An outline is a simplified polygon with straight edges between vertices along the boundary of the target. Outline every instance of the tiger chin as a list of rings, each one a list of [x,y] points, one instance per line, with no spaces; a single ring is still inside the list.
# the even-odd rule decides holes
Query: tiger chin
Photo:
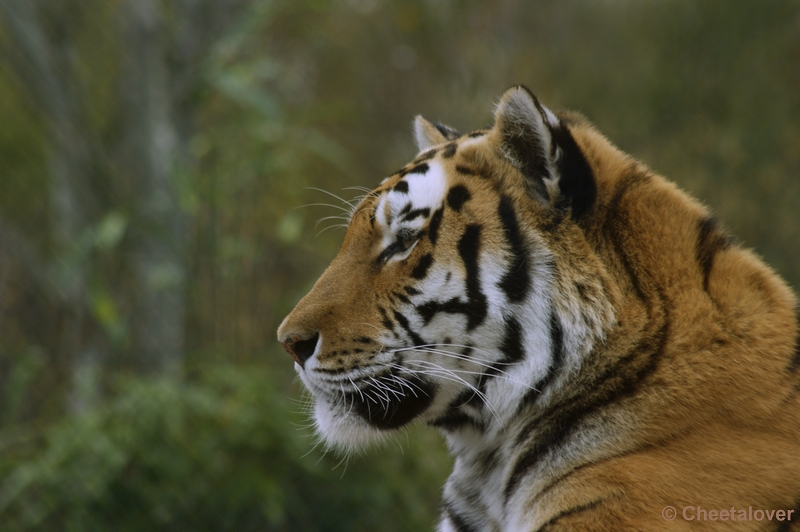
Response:
[[[440,531],[792,530],[800,520],[800,360],[796,296],[777,275],[727,233],[703,205],[614,146],[579,114],[552,112],[523,86],[506,91],[495,110],[494,126],[466,134],[417,116],[414,129],[419,152],[413,161],[385,180],[354,208],[341,249],[325,272],[279,327],[278,337],[315,401],[315,422],[323,438],[336,448],[358,449],[415,421],[440,428],[456,461],[443,493]],[[784,521],[685,519],[680,509],[690,507],[712,510],[751,508],[784,511]],[[661,513],[667,507],[677,508],[677,519],[667,520]]]

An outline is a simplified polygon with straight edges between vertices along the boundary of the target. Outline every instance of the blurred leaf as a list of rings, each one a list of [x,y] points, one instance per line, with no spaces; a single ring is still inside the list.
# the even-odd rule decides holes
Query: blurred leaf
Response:
[[[288,211],[279,221],[276,228],[276,235],[279,240],[287,244],[291,244],[299,240],[302,235],[304,220],[302,214],[296,211]]]
[[[36,379],[46,367],[47,363],[46,355],[40,347],[31,346],[22,350],[14,360],[3,390],[4,394],[1,402],[3,406],[0,421],[11,422],[17,420],[24,405],[26,399]]]
[[[152,266],[147,273],[147,282],[152,287],[163,290],[180,285],[183,281],[183,276],[182,272],[174,263],[164,262]]]
[[[101,220],[94,229],[94,244],[99,250],[110,251],[118,245],[122,238],[128,225],[128,220],[123,214],[117,211],[111,211]]]

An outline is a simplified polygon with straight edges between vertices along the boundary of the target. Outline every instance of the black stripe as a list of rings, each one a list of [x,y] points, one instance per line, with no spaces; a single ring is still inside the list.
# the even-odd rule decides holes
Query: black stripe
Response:
[[[490,449],[479,453],[473,462],[486,476],[499,467],[500,458],[498,456],[499,452],[499,448],[490,448]]]
[[[486,384],[498,375],[506,371],[508,365],[518,363],[523,359],[525,354],[523,344],[523,333],[521,325],[515,318],[511,317],[506,323],[503,339],[501,343],[501,351],[505,354],[502,358],[489,366],[480,376],[476,387],[482,393],[486,393]]]
[[[503,276],[499,285],[511,303],[518,303],[524,300],[530,288],[529,258],[510,196],[503,195],[500,200],[498,208],[498,214],[502,223],[506,239],[509,244],[513,257],[509,269]]]
[[[480,432],[484,432],[486,428],[483,422],[458,409],[449,409],[446,413],[438,418],[430,422],[429,425],[449,432],[454,432],[467,427],[471,427]]]
[[[381,315],[382,320],[382,324],[387,330],[394,331],[394,324],[390,319],[386,311],[383,307],[377,307]]]
[[[447,144],[444,148],[443,153],[443,158],[447,159],[452,158],[455,154],[457,150],[457,143],[453,142]]]
[[[400,180],[393,188],[394,192],[404,193],[408,193],[409,189],[408,183],[405,181]]]
[[[503,357],[489,366],[480,376],[476,387],[481,393],[485,393],[486,389],[486,384],[492,379],[505,372],[508,366],[519,362],[523,359],[525,354],[523,344],[523,331],[519,321],[511,316],[506,322],[503,339],[501,343],[501,352],[503,352]]]
[[[417,209],[411,210],[404,215],[403,221],[410,221],[420,216],[424,217],[428,217],[430,213],[430,208],[421,208]]]
[[[563,486],[563,482],[569,477],[577,474],[583,470],[597,465],[598,462],[591,461],[583,463],[572,469],[561,476],[553,477],[550,483],[543,488],[531,499],[528,502],[531,506],[545,498],[549,496],[549,492],[558,486]],[[662,446],[664,441],[660,441],[643,444],[631,447],[618,453],[606,456],[601,459],[602,462],[610,463],[617,462],[624,457],[643,452],[646,450]]]
[[[482,165],[478,167],[468,166],[461,164],[456,164],[456,172],[460,174],[465,176],[476,177],[483,179],[490,179],[493,174],[492,168],[487,165]]]
[[[504,336],[501,345],[501,350],[505,356],[502,359],[503,364],[513,364],[519,362],[524,358],[523,338],[523,330],[518,320],[511,316],[506,322]]]
[[[474,397],[478,395],[473,389],[465,389],[456,396],[456,398],[451,401],[450,405],[448,405],[448,409],[457,409],[474,403]]]
[[[457,212],[461,211],[463,205],[472,197],[469,191],[464,185],[456,185],[449,190],[446,200],[449,207]]]
[[[474,528],[461,516],[456,512],[451,503],[445,501],[443,510],[447,518],[453,526],[454,530],[457,532],[478,532],[477,528]]]
[[[471,176],[480,176],[479,172],[463,165],[457,164],[456,167],[456,171],[460,174]]]
[[[428,234],[430,242],[435,245],[438,238],[438,234],[441,224],[444,210],[443,206],[433,213],[433,215],[430,220],[428,230]]]
[[[467,226],[465,231],[458,243],[458,251],[464,263],[466,272],[466,293],[470,310],[468,314],[467,330],[471,331],[483,322],[488,310],[488,303],[486,297],[481,291],[479,273],[479,259],[481,226],[472,224]]]
[[[422,293],[421,291],[411,286],[405,286],[404,289],[405,293],[410,296],[418,295]]]
[[[415,309],[424,320],[426,324],[432,319],[435,314],[442,312],[453,314],[461,314],[466,315],[469,321],[470,316],[473,311],[473,306],[468,302],[463,302],[457,298],[453,298],[445,302],[440,302],[431,300],[416,306]]]
[[[563,330],[561,323],[555,312],[551,313],[550,325],[551,341],[551,375],[557,373],[563,365],[564,361]]]
[[[414,159],[413,163],[421,163],[434,158],[438,150],[435,147],[424,152]]]
[[[434,301],[429,301],[422,304],[415,306],[415,310],[422,318],[426,326],[428,324],[435,314],[439,312],[442,306],[441,303]]]
[[[433,263],[433,259],[432,254],[428,253],[421,257],[419,261],[411,273],[412,278],[420,280],[425,278],[427,274],[428,270]]]
[[[389,315],[386,313],[386,309],[382,307],[378,307],[378,310],[381,314],[381,324],[388,330],[394,332],[394,323],[389,319]]]
[[[423,345],[426,343],[416,332],[411,329],[408,319],[404,315],[400,313],[396,310],[393,310],[393,315],[396,322],[404,329],[411,339],[415,345]]]
[[[525,394],[520,402],[518,409],[518,413],[534,404],[560,371],[564,363],[563,333],[563,329],[557,315],[553,311],[550,318],[550,328],[551,350],[550,360],[547,374],[529,390]]]
[[[405,295],[398,292],[392,292],[391,294],[390,292],[390,297],[395,298],[403,302],[403,303],[410,304],[411,302],[409,298]]]
[[[594,509],[602,503],[605,499],[599,499],[569,509],[563,510],[543,524],[542,526],[538,528],[536,532],[545,532],[554,524],[558,521],[566,517],[574,515],[578,513]]]
[[[715,257],[718,252],[726,250],[732,245],[733,241],[719,226],[715,219],[709,217],[703,219],[698,222],[698,234],[696,248],[696,259],[701,269],[703,281],[703,290],[708,291],[709,279]]]
[[[610,225],[613,225],[611,218],[617,210],[623,198],[634,189],[646,184],[650,182],[651,176],[643,170],[637,162],[632,162],[622,171],[628,175],[618,185],[614,196],[606,209],[607,216],[605,220],[606,228],[607,233],[611,231]]]
[[[429,165],[426,163],[422,163],[414,166],[410,168],[401,170],[399,173],[400,177],[403,177],[409,174],[423,174],[427,173],[429,169]]]
[[[482,379],[484,379],[484,375],[480,375],[476,386],[463,390],[456,398],[452,404],[458,407],[472,407],[481,411],[485,405],[484,401],[485,397],[479,387]],[[473,346],[468,343],[463,349],[460,354],[461,360],[471,360],[470,356],[473,350]],[[444,342],[446,344],[452,343],[450,338],[446,338]]]
[[[313,369],[314,372],[321,373],[328,375],[337,375],[343,373],[348,373],[352,371],[352,368],[346,367],[331,368],[327,367],[320,367],[318,366]]]

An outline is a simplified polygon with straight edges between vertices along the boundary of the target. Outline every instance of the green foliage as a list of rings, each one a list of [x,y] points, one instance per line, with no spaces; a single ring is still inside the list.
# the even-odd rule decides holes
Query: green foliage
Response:
[[[342,532],[364,530],[408,531],[432,528],[443,473],[449,466],[439,446],[415,437],[405,455],[400,448],[388,449],[386,457],[352,458],[348,464],[310,450],[313,442],[296,427],[308,420],[290,412],[291,406],[264,369],[225,366],[208,370],[189,382],[167,378],[128,378],[121,382],[113,400],[99,409],[61,421],[45,430],[39,443],[27,451],[18,444],[0,454],[0,519],[4,531],[162,531],[183,530],[221,532],[322,530]]]

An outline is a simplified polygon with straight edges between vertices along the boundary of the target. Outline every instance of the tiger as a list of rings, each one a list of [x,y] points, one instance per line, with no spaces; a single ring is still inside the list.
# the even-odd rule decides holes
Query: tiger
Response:
[[[523,85],[508,89],[495,107],[493,126],[466,134],[418,116],[414,122],[417,157],[362,198],[352,211],[340,250],[318,280],[278,327],[278,338],[313,399],[314,425],[327,446],[347,453],[359,451],[416,422],[439,428],[455,463],[442,491],[439,532],[500,531],[800,530],[800,372],[798,301],[786,282],[730,234],[707,207],[611,143],[581,113],[550,111]]]

